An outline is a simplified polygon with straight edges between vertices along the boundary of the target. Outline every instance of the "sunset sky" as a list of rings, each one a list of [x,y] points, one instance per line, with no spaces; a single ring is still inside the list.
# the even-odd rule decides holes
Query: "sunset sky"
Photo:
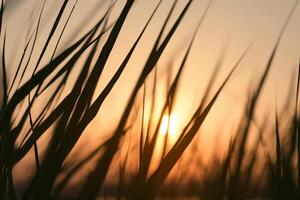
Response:
[[[0,0],[0,199],[109,199],[114,196],[118,199],[171,199],[175,198],[194,199],[300,199],[300,14],[300,0],[68,0]]]
[[[214,138],[213,134],[220,129],[216,122],[230,130],[234,127],[234,123],[240,115],[247,97],[246,92],[254,88],[286,19],[294,4],[295,0],[267,0],[263,1],[257,0],[213,0],[203,23],[199,30],[180,84],[180,88],[174,111],[180,127],[184,124],[203,95],[203,91],[214,69],[215,64],[221,53],[225,51],[225,58],[217,81],[214,88],[218,87],[238,59],[251,43],[250,49],[247,55],[232,77],[207,119],[204,126],[208,131],[207,138]],[[94,134],[113,130],[124,107],[161,26],[170,8],[172,1],[163,2],[147,30],[120,80],[100,110],[99,114],[88,127],[86,132]],[[288,92],[291,77],[295,78],[300,49],[300,20],[300,7],[299,5],[284,33],[262,100],[261,107],[265,109],[274,109],[275,98],[281,107],[285,96]],[[174,76],[190,38],[195,29],[198,22],[208,4],[208,0],[195,0],[158,64],[158,92],[157,101],[160,106],[163,102],[161,96],[165,94],[165,85],[167,76],[172,71]],[[119,65],[143,27],[158,1],[139,0],[131,10],[99,83],[99,91],[108,81]],[[24,27],[30,23],[32,9],[37,17],[43,1],[37,0],[9,0],[7,4],[7,12],[6,17],[8,21],[6,29],[12,34],[7,34],[8,46],[7,60],[15,65],[22,52],[17,47],[24,47],[24,37],[27,33]],[[93,0],[79,0],[61,43],[58,50],[63,49],[93,24],[99,18],[110,3],[104,3],[103,7],[97,8],[103,1]],[[45,40],[45,34],[49,31],[55,15],[60,5],[61,0],[47,1],[42,21],[41,33],[38,40],[41,46]],[[125,1],[118,1],[109,21],[113,22],[123,5]],[[185,4],[186,0],[180,0],[172,19],[179,13]],[[150,92],[153,79],[153,72],[148,81],[147,91]],[[15,69],[11,68],[8,73],[13,73]],[[38,21],[34,16],[33,20],[34,24]],[[9,12],[15,8],[18,11]],[[70,11],[72,2],[67,10]],[[146,96],[150,99],[150,93]]]

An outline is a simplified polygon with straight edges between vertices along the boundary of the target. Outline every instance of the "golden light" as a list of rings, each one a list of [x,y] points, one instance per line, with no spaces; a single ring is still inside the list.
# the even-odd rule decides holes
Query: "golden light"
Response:
[[[166,134],[168,133],[173,139],[176,135],[176,133],[178,126],[178,116],[174,113],[170,114],[172,115],[165,115],[163,116],[161,125],[160,129],[160,133],[162,134]]]

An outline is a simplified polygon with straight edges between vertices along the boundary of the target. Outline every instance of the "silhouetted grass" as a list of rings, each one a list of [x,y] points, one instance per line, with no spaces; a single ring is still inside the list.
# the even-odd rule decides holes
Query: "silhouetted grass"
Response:
[[[297,6],[296,2],[283,27],[267,61],[266,66],[258,82],[245,105],[244,112],[230,141],[225,155],[211,158],[207,166],[200,166],[207,170],[201,180],[185,177],[189,181],[183,186],[178,183],[171,184],[167,179],[178,162],[188,150],[221,93],[247,53],[250,47],[242,53],[215,92],[213,90],[219,70],[223,62],[225,51],[220,55],[200,102],[172,145],[169,141],[169,129],[163,139],[163,144],[159,162],[155,163],[155,151],[159,144],[159,133],[164,115],[172,113],[186,65],[199,29],[208,12],[209,4],[192,35],[173,79],[170,70],[168,76],[167,91],[165,96],[158,96],[164,101],[157,120],[155,120],[156,105],[157,75],[158,63],[191,7],[193,0],[187,0],[171,25],[171,21],[178,1],[174,0],[161,27],[140,74],[134,86],[118,123],[110,137],[82,158],[70,157],[71,153],[79,142],[86,128],[94,119],[128,66],[129,61],[135,59],[134,54],[141,40],[164,0],[160,0],[113,75],[100,92],[96,89],[114,48],[130,12],[136,1],[126,0],[122,10],[112,24],[107,24],[117,1],[112,1],[102,17],[82,36],[60,52],[57,51],[78,2],[63,0],[45,41],[40,50],[38,56],[34,59],[34,51],[37,45],[41,22],[46,4],[45,0],[37,17],[37,22],[26,39],[15,73],[10,77],[6,71],[11,68],[6,61],[7,33],[3,19],[6,2],[2,0],[0,12],[0,32],[2,40],[1,80],[0,139],[0,199],[66,199],[70,198],[81,199],[97,199],[103,190],[108,175],[115,170],[114,160],[118,159],[118,183],[110,186],[105,191],[116,198],[153,199],[170,191],[166,196],[172,196],[172,187],[182,188],[182,194],[207,199],[245,199],[249,198],[296,199],[300,197],[300,143],[298,105],[300,74],[300,61],[296,87],[296,99],[287,98],[286,106],[295,102],[292,113],[277,112],[275,107],[274,125],[271,129],[266,118],[257,136],[250,145],[251,126],[255,124],[254,113],[263,115],[264,111],[258,110],[257,105],[270,71],[284,32]],[[32,154],[35,165],[31,170],[32,176],[23,187],[25,191],[19,192],[14,179],[14,167],[23,164],[24,159]],[[154,74],[149,113],[145,109],[147,99],[146,82]],[[70,181],[89,165],[90,169],[86,176],[81,176],[73,189]],[[135,105],[139,103],[139,96],[143,89],[142,109],[138,109],[142,119],[130,116],[136,114]],[[47,95],[44,105],[36,111],[33,107],[39,104],[39,97]],[[127,169],[133,159],[139,164],[134,173]],[[140,124],[139,132],[129,135],[128,133],[135,124]],[[75,71],[79,72],[76,79],[72,81],[71,73]],[[130,143],[127,148],[122,141],[129,137]],[[132,154],[132,147],[139,153],[136,159]],[[41,66],[42,60],[47,59],[49,54],[51,59],[45,64]],[[120,155],[125,148],[126,154],[123,161]],[[67,91],[66,86],[70,81],[74,84]],[[40,139],[45,136],[49,138],[42,143]],[[72,195],[66,194],[68,190],[74,190]],[[273,132],[269,138],[263,134]],[[30,77],[26,81],[25,76],[29,73]],[[66,13],[68,6],[72,11]],[[264,156],[259,153],[263,148]],[[104,118],[106,113],[100,113]],[[54,42],[55,35],[59,36]],[[199,152],[190,152],[195,155]]]

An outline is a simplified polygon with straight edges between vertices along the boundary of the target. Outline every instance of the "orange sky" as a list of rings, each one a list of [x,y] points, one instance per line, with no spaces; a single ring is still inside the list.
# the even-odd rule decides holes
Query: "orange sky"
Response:
[[[263,1],[257,0],[215,0],[210,9],[194,43],[181,83],[177,102],[175,106],[175,111],[179,117],[179,123],[184,123],[199,100],[211,74],[215,63],[223,48],[226,47],[225,60],[218,78],[216,86],[223,80],[228,72],[250,43],[252,43],[251,49],[223,92],[207,119],[203,128],[208,130],[203,141],[209,141],[216,137],[215,133],[223,124],[229,131],[243,108],[249,83],[253,83],[261,73],[277,37],[295,0],[267,0]],[[140,72],[168,10],[172,1],[166,0],[161,7],[150,25],[117,85],[104,103],[99,115],[95,118],[86,131],[92,137],[104,137],[98,133],[111,131],[115,126]],[[286,29],[267,84],[261,107],[273,109],[276,96],[280,106],[288,90],[289,79],[296,69],[296,64],[300,54],[300,20],[300,5]],[[113,74],[144,25],[158,1],[139,0],[131,11],[105,69],[99,85],[99,91]],[[204,0],[195,0],[192,6],[158,64],[159,94],[164,94],[164,89],[167,67],[171,60],[174,64],[174,71],[178,68],[178,64],[185,50],[188,39],[191,35],[208,2]],[[28,24],[31,10],[39,11],[41,0],[24,0],[25,2],[18,6],[8,2],[7,13],[6,17],[8,21],[7,28],[12,34],[8,34],[8,63],[15,64],[20,53],[17,46],[24,43],[20,36],[24,33],[24,25]],[[95,10],[98,0],[79,0],[73,17],[59,49],[63,49],[73,36],[74,31],[84,30],[102,15],[103,9]],[[46,13],[42,20],[42,24],[53,18],[53,11],[57,12],[60,0],[56,0],[46,3]],[[39,41],[41,46],[52,22],[43,26]],[[111,20],[119,13],[124,1],[119,1],[112,15]],[[180,0],[175,13],[179,13],[186,1]],[[151,76],[147,82],[151,86]],[[12,73],[14,68],[8,70]],[[158,97],[158,103],[162,104]]]

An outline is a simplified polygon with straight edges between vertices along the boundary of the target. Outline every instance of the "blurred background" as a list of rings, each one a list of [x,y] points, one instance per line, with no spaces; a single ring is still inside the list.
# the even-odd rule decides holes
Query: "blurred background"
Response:
[[[194,41],[180,80],[172,113],[164,116],[161,127],[154,160],[159,163],[166,128],[170,135],[170,145],[174,144],[183,128],[191,117],[205,93],[205,89],[218,64],[220,64],[218,75],[209,95],[210,100],[232,68],[248,47],[248,52],[232,75],[213,106],[196,136],[172,171],[169,180],[190,183],[208,172],[204,166],[214,158],[227,155],[227,148],[239,124],[251,92],[255,90],[282,29],[295,4],[295,0],[243,0],[215,0],[210,2],[206,0],[194,0],[164,52],[156,65],[156,69],[150,73],[145,82],[143,91],[138,94],[132,118],[135,122],[122,142],[122,145],[106,180],[110,186],[118,183],[114,178],[118,172],[118,162],[128,156],[127,166],[128,174],[134,174],[138,166],[138,144],[142,113],[141,108],[144,97],[144,123],[148,121],[151,114],[152,93],[153,83],[157,84],[155,95],[156,109],[154,113],[154,124],[158,123],[160,111],[163,107],[170,80],[174,80],[191,38],[208,5],[210,5]],[[141,39],[120,78],[104,102],[97,115],[86,128],[82,136],[69,156],[69,160],[75,160],[83,157],[111,136],[117,125],[150,52],[173,3],[167,0],[162,2]],[[260,128],[266,123],[270,124],[270,128],[274,129],[275,107],[280,111],[287,109],[286,98],[295,99],[296,93],[291,90],[296,88],[300,47],[300,6],[297,6],[284,31],[258,102],[253,118],[256,123],[251,125],[250,138],[256,138]],[[39,0],[10,0],[5,3],[4,28],[6,32],[6,61],[8,77],[13,77],[27,40],[37,22],[43,3]],[[137,0],[130,11],[98,82],[94,100],[100,93],[114,74],[143,28],[159,1]],[[100,0],[79,1],[71,0],[64,11],[69,14],[75,4],[73,13],[57,48],[57,55],[86,33],[106,12],[112,1]],[[37,40],[29,66],[34,66],[51,29],[57,14],[63,2],[59,0],[46,1],[40,24]],[[14,170],[16,183],[25,183],[33,174],[24,173],[34,166],[33,153],[17,164]],[[125,0],[117,0],[108,19],[107,25],[115,22],[126,2]],[[187,2],[186,0],[179,0],[167,25],[166,32],[170,29]],[[49,88],[38,100],[32,109],[32,117],[36,118],[34,110],[38,110],[54,89]],[[41,63],[42,67],[50,61],[56,43],[51,41]],[[67,83],[62,97],[70,91],[80,70],[73,70]],[[94,160],[73,179],[74,185],[88,174]],[[29,68],[24,75],[23,83],[29,80],[34,69]],[[42,144],[48,139],[46,134],[39,141],[40,152],[47,147]],[[99,43],[98,54],[109,34],[105,32],[104,39]],[[87,55],[80,58],[76,65],[81,66]],[[59,23],[57,33],[64,28],[64,23]],[[59,34],[54,34],[53,39],[55,41],[59,38]],[[67,20],[68,14],[62,16],[62,21]],[[267,130],[263,137],[269,138]],[[142,128],[147,130],[147,124]],[[153,169],[157,166],[154,161]],[[222,63],[218,63],[221,57]],[[275,148],[271,144],[270,149]]]

